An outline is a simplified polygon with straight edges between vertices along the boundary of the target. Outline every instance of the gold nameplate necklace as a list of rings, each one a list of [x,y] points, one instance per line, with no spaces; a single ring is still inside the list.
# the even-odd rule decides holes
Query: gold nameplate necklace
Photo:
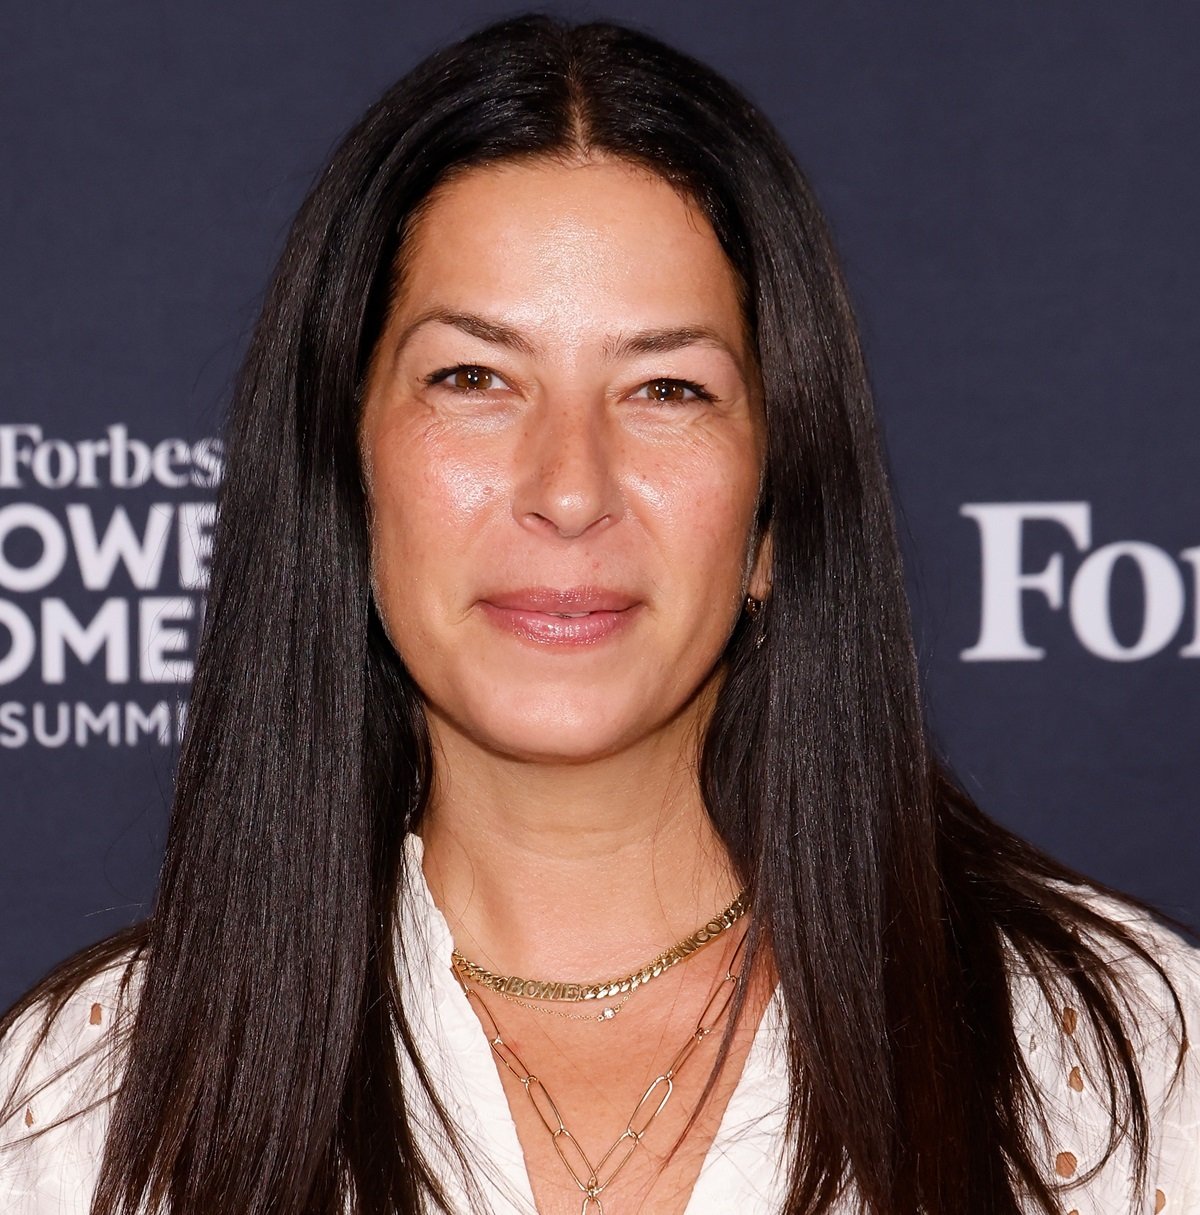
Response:
[[[652,1125],[665,1108],[673,1094],[675,1078],[699,1045],[719,1026],[743,971],[734,969],[747,939],[742,935],[725,974],[710,996],[691,1034],[664,1071],[653,1080],[638,1101],[624,1129],[595,1165],[564,1123],[557,1106],[544,1084],[531,1072],[514,1049],[504,1041],[479,989],[467,986],[460,967],[455,970],[465,996],[480,1008],[492,1051],[511,1075],[521,1084],[543,1126],[551,1136],[555,1150],[583,1197],[579,1215],[605,1215],[601,1194],[621,1172]]]
[[[688,936],[658,955],[648,963],[621,978],[590,982],[542,981],[495,973],[468,959],[455,948],[452,952],[452,962],[460,976],[480,986],[494,991],[511,1001],[538,1012],[546,1012],[572,1020],[611,1020],[637,988],[657,977],[727,931],[745,912],[748,906],[748,893],[744,888],[730,905]],[[576,1003],[609,999],[614,996],[622,996],[615,1004],[607,1004],[600,1012],[581,1015],[538,1007],[527,1000]]]

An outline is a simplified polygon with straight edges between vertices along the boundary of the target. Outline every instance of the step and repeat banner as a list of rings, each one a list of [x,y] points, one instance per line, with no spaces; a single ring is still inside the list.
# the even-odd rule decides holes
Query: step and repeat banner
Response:
[[[1200,14],[1190,6],[1066,5],[725,5],[645,1],[556,11],[635,22],[709,61],[740,83],[780,126],[829,213],[860,315],[894,482],[931,720],[943,755],[983,807],[1071,864],[1200,923],[1200,612],[1200,240]],[[334,143],[368,103],[430,49],[515,6],[247,0],[174,8],[125,1],[92,7],[51,1],[12,12],[0,88],[3,143],[0,443],[0,1006],[70,951],[144,915],[152,899],[205,597],[228,391],[291,216]]]

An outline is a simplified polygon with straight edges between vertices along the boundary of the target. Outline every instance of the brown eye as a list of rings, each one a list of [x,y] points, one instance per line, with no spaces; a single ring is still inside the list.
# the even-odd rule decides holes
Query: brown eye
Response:
[[[448,391],[468,395],[485,392],[498,386],[508,387],[505,381],[494,372],[483,366],[462,364],[441,369],[425,377],[424,382],[430,386],[444,386]]]
[[[699,385],[691,381],[671,378],[660,378],[649,382],[643,386],[649,393],[649,399],[657,403],[669,404],[682,403],[698,400],[710,401],[714,399],[713,395]]]
[[[650,386],[652,398],[661,402],[681,400],[685,398],[686,390],[682,384],[676,381],[662,380],[653,382]]]
[[[454,387],[466,391],[484,391],[492,386],[491,381],[495,378],[492,372],[482,367],[472,366],[458,368],[454,373],[453,378]]]

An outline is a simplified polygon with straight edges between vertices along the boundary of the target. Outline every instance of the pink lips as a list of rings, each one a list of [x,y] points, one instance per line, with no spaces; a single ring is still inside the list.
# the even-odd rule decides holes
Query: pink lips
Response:
[[[566,646],[594,644],[624,629],[635,615],[639,601],[629,594],[601,587],[581,586],[561,589],[542,586],[488,594],[479,604],[483,612],[494,624],[530,642]]]

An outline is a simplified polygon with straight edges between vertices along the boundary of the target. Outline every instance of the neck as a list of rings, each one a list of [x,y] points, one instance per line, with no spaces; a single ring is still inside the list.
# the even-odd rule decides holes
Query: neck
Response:
[[[446,916],[458,948],[473,961],[497,972],[551,980],[585,980],[607,977],[641,965],[724,908],[738,892],[738,881],[700,796],[694,760],[681,737],[660,736],[615,755],[585,763],[530,763],[478,751],[464,736],[431,721],[437,767],[432,796],[419,828],[424,846],[424,873],[435,902]]]

